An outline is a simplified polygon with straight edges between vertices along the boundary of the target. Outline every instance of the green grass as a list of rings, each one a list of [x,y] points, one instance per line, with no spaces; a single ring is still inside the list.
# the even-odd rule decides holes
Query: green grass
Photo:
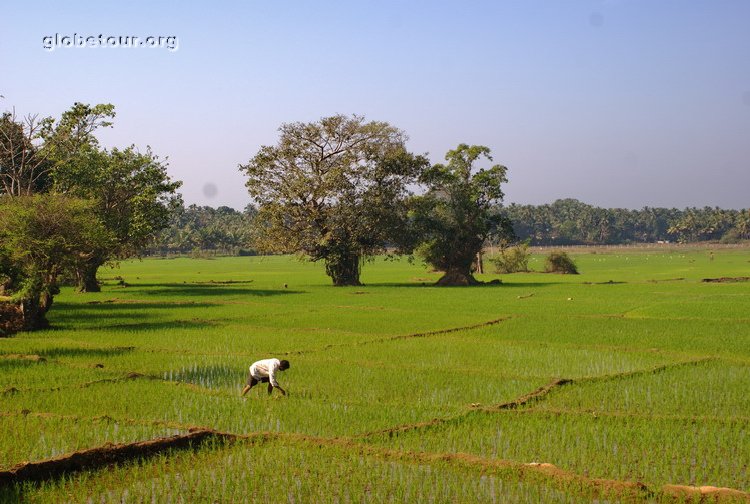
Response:
[[[590,483],[571,485],[507,470],[488,475],[486,468],[413,459],[409,453],[459,453],[516,463],[547,462],[582,476],[643,482],[655,489],[664,484],[715,485],[750,491],[750,393],[750,283],[702,283],[703,278],[750,276],[750,252],[745,249],[707,250],[666,248],[647,251],[612,249],[574,255],[581,275],[516,274],[479,276],[483,281],[501,277],[503,284],[465,288],[439,288],[429,285],[439,276],[414,263],[378,260],[364,265],[361,287],[332,288],[320,265],[288,258],[154,259],[124,262],[115,270],[102,269],[103,292],[81,295],[65,287],[48,314],[54,329],[0,339],[0,460],[3,468],[103,444],[149,439],[200,426],[241,435],[262,431],[357,441],[323,448],[273,438],[264,444],[218,445],[124,464],[111,471],[90,471],[43,484],[28,484],[5,489],[7,499],[58,500],[131,501],[212,495],[224,502],[281,495],[277,500],[347,501],[368,494],[370,502],[447,501],[574,502],[595,499]],[[279,379],[290,395],[267,397],[264,387],[252,390],[245,401],[238,397],[251,362],[269,356],[285,356],[293,365]],[[487,411],[560,379],[573,380],[515,410]],[[361,445],[395,452],[396,460],[362,451]],[[263,461],[249,472],[235,470],[253,460]],[[540,270],[543,256],[534,256],[529,266]]]
[[[312,447],[291,443],[277,442],[258,446],[208,446],[198,453],[175,453],[122,469],[83,475],[76,479],[20,489],[12,497],[22,496],[30,502],[66,501],[71,502],[163,502],[183,500],[187,502],[400,502],[494,502],[502,496],[502,502],[539,502],[562,503],[570,501],[563,492],[542,483],[511,482],[495,475],[475,475],[440,465],[419,465],[396,461],[385,461],[336,447]],[[89,489],[87,494],[79,494],[81,485]]]

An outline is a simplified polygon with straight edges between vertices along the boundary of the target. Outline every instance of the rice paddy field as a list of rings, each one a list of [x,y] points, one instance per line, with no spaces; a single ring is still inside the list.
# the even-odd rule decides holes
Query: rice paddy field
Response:
[[[54,329],[0,339],[0,502],[469,502],[748,502],[750,489],[750,281],[750,250],[663,247],[654,249],[592,249],[574,253],[581,275],[531,273],[478,275],[481,280],[502,279],[502,284],[463,288],[431,287],[438,276],[417,263],[378,259],[363,266],[362,287],[332,288],[322,266],[281,257],[147,259],[100,270],[103,292],[83,295],[65,287],[48,315]],[[278,378],[288,395],[268,394],[261,386],[240,397],[250,363],[267,356],[288,359],[292,366]],[[529,266],[541,271],[544,255],[536,254]],[[145,448],[152,439],[162,443],[159,449]]]

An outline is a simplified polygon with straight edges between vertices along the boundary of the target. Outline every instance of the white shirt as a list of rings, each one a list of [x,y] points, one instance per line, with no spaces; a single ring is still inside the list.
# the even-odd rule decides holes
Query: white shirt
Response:
[[[269,383],[274,387],[280,387],[276,379],[275,375],[280,366],[280,361],[274,357],[270,359],[261,360],[252,364],[249,369],[252,377],[258,379],[269,377]]]

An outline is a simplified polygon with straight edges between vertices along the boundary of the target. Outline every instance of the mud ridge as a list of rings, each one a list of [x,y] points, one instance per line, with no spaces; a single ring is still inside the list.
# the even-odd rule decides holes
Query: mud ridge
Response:
[[[168,450],[192,448],[209,439],[218,439],[226,441],[236,440],[236,436],[211,430],[197,430],[186,434],[154,439],[140,442],[120,444],[107,444],[94,448],[75,452],[39,462],[27,462],[19,464],[6,471],[0,471],[0,486],[29,481],[41,481],[59,477],[63,475],[88,469],[96,469],[118,463],[153,456]]]
[[[348,343],[334,344],[326,345],[320,348],[294,351],[280,352],[275,352],[275,354],[288,356],[289,355],[300,355],[320,352],[336,348],[340,348],[350,346],[354,347],[387,342],[405,339],[419,338],[428,337],[481,328],[495,325],[510,319],[512,317],[503,317],[476,324],[465,326],[400,335],[381,337],[363,341],[357,341]]]
[[[429,421],[400,425],[376,431],[365,432],[356,436],[358,438],[368,438],[383,435],[392,437],[405,432],[436,426],[459,420],[470,414],[478,412],[492,412],[516,409],[544,399],[553,391],[561,387],[575,384],[624,379],[650,374],[656,374],[671,369],[689,365],[697,365],[717,359],[710,357],[668,364],[646,369],[596,376],[577,378],[564,378],[556,379],[549,383],[513,400],[495,405],[483,406],[479,404],[471,404],[466,411],[449,417],[435,418]]]
[[[142,374],[135,372],[131,372],[122,377],[101,379],[70,385],[45,388],[32,388],[20,389],[13,387],[0,391],[0,395],[6,394],[26,392],[56,392],[61,390],[80,389],[104,383],[115,383],[143,378],[148,379],[160,380],[160,378]]]
[[[594,376],[581,377],[573,380],[574,382],[579,383],[595,382],[617,380],[631,378],[651,374],[658,374],[676,368],[691,366],[695,366],[719,360],[719,357],[703,357],[701,358],[688,360],[670,363],[645,369]]]
[[[480,328],[495,325],[513,318],[509,316],[472,325],[409,334],[381,337],[368,340],[326,345],[322,347],[290,351],[275,351],[267,352],[276,355],[285,356],[304,355],[322,352],[336,348],[353,347],[405,339],[435,336],[455,332]],[[140,350],[147,353],[164,353],[184,355],[207,356],[224,356],[227,354],[220,352],[196,352],[188,350],[177,350],[161,348],[141,348]],[[234,356],[250,357],[257,356],[257,353],[252,353],[234,352]],[[216,303],[217,304],[233,304],[232,302]]]
[[[574,379],[555,379],[548,384],[538,388],[535,390],[518,398],[508,402],[499,404],[486,409],[487,411],[496,410],[515,409],[537,401],[541,399],[548,394],[554,389],[570,384],[574,383]]]
[[[145,300],[132,299],[112,298],[111,299],[101,300],[92,300],[85,303],[89,305],[110,304],[137,304],[182,305],[209,304],[219,304],[214,302],[181,301],[167,301]]]
[[[143,374],[136,372],[130,372],[123,376],[114,378],[107,378],[63,386],[44,388],[33,388],[19,389],[15,387],[9,387],[0,391],[0,395],[28,392],[56,392],[62,390],[79,389],[86,388],[100,384],[107,383],[118,383],[132,380],[141,379],[156,381],[169,385],[186,387],[196,392],[212,396],[225,396],[229,395],[233,397],[234,395],[185,381],[175,380],[168,380],[161,377],[147,374]]]
[[[197,429],[187,434],[125,444],[107,444],[94,448],[75,452],[39,462],[28,462],[19,464],[7,471],[0,471],[0,486],[30,481],[42,481],[89,469],[99,469],[117,463],[150,457],[169,450],[182,449],[199,449],[203,443],[209,440],[219,440],[227,443],[244,442],[255,444],[279,441],[292,442],[312,448],[327,446],[333,446],[385,460],[421,464],[444,463],[470,470],[479,470],[483,474],[489,471],[510,473],[523,479],[552,484],[563,490],[570,489],[571,483],[600,497],[614,497],[637,501],[657,499],[661,502],[684,502],[685,498],[716,502],[744,500],[750,502],[750,494],[736,489],[708,486],[664,485],[660,487],[653,487],[640,482],[593,478],[566,470],[549,463],[525,463],[509,460],[487,458],[465,453],[439,453],[404,451],[374,446],[354,441],[349,438],[326,438],[293,433],[257,432],[239,435],[207,429]]]
[[[217,281],[213,280],[203,281],[189,282],[188,285],[228,285],[245,284],[249,284],[255,281],[251,279],[252,280],[233,280]]]
[[[541,400],[554,390],[567,385],[625,379],[651,374],[657,374],[668,370],[691,365],[697,365],[714,360],[714,358],[702,358],[693,360],[672,363],[641,370],[572,379],[558,379],[527,394],[511,401],[492,406],[481,408],[485,411],[492,411],[514,409]]]
[[[684,502],[686,496],[692,499],[699,498],[694,502],[719,502],[743,500],[750,502],[750,493],[727,487],[674,485],[652,486],[636,481],[629,481],[590,477],[560,468],[553,464],[536,462],[526,463],[511,460],[487,458],[467,453],[440,453],[405,451],[374,446],[343,437],[323,438],[301,434],[269,432],[265,433],[252,433],[242,436],[246,440],[265,442],[276,440],[290,441],[311,446],[335,446],[356,451],[361,454],[382,459],[422,464],[445,463],[469,469],[478,469],[483,475],[489,470],[500,472],[510,472],[524,479],[551,483],[562,490],[569,490],[571,483],[590,490],[599,497],[610,498],[622,498],[638,502],[656,499],[660,502]]]
[[[581,417],[608,418],[628,418],[652,420],[660,420],[689,423],[698,422],[725,423],[746,423],[750,422],[750,416],[733,416],[719,417],[708,415],[682,415],[650,413],[644,413],[628,411],[598,411],[591,409],[557,408],[546,408],[542,409],[533,407],[514,412],[521,415],[530,414],[555,415],[559,416],[568,415]]]
[[[24,410],[13,412],[0,412],[0,417],[16,417],[20,416],[47,419],[69,420],[73,422],[104,422],[125,424],[132,425],[156,426],[188,432],[200,430],[211,430],[208,427],[197,425],[184,424],[167,420],[158,420],[138,419],[123,417],[116,418],[106,414],[91,417],[87,416],[71,415],[62,414],[51,412],[35,412],[25,409]]]

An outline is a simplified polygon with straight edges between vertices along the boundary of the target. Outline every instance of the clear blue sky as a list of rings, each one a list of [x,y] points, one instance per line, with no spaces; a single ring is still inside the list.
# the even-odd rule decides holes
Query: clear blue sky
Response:
[[[750,207],[750,0],[412,1],[252,1],[216,2],[139,1],[59,2],[3,2],[0,15],[0,109],[57,116],[74,102],[115,104],[117,112],[115,127],[99,136],[106,146],[147,145],[169,159],[171,176],[184,181],[185,202],[242,208],[250,201],[237,166],[252,157],[261,144],[275,144],[280,123],[313,120],[336,113],[356,113],[391,123],[409,133],[409,148],[440,162],[445,152],[462,142],[489,146],[498,162],[510,167],[505,202],[541,204],[569,196],[603,207],[690,206]],[[178,36],[179,50],[144,48],[43,48],[43,37],[54,35]]]

